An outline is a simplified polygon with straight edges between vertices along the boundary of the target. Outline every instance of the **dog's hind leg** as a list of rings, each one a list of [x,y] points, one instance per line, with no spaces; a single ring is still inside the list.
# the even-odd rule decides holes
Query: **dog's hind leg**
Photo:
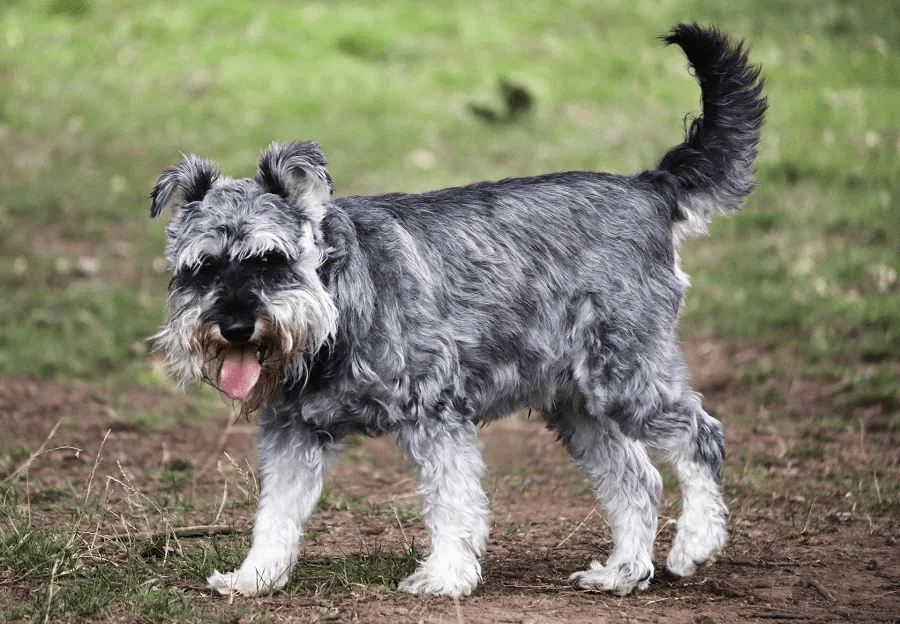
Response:
[[[303,528],[321,494],[328,460],[338,450],[339,445],[329,440],[324,440],[305,428],[286,426],[283,420],[277,419],[270,414],[264,415],[258,434],[259,467],[262,487],[253,529],[252,545],[244,561],[238,570],[228,573],[214,572],[208,580],[208,587],[221,594],[238,593],[248,595],[266,592],[284,586],[298,557]]]
[[[474,425],[469,422],[452,422],[436,420],[404,424],[397,433],[399,446],[415,468],[418,482],[417,490],[422,502],[422,515],[432,543],[418,569],[399,584],[399,589],[414,594],[451,595],[469,595],[482,577],[478,558],[484,552],[489,531],[489,514],[488,499],[480,483],[485,469]]]
[[[653,547],[657,525],[657,512],[662,489],[662,479],[641,444],[625,437],[619,430],[616,424],[603,415],[597,416],[586,412],[583,399],[580,395],[560,405],[548,415],[548,426],[558,432],[577,465],[584,469],[607,516],[612,535],[613,550],[604,565],[594,560],[587,570],[572,574],[568,580],[574,587],[594,591],[607,591],[622,595],[647,589],[653,574]]]
[[[608,403],[607,413],[616,421],[624,434],[644,444],[649,450],[674,468],[682,496],[682,508],[673,545],[667,560],[668,570],[678,576],[689,576],[702,566],[712,563],[727,543],[727,509],[721,494],[721,474],[724,457],[724,439],[721,424],[702,409],[699,396],[690,390],[680,377],[683,370],[680,356],[676,355],[664,366],[655,368],[667,372],[654,376],[645,374],[634,376]],[[650,364],[637,368],[646,372],[654,369]]]
[[[682,511],[677,523],[676,535],[667,563],[668,570],[678,576],[690,576],[698,567],[712,563],[727,543],[727,509],[721,496],[721,475],[724,457],[724,439],[721,424],[702,409],[699,396],[687,386],[687,367],[674,339],[674,332],[647,323],[647,331],[637,334],[599,325],[591,326],[583,365],[577,369],[576,379],[586,398],[588,410],[605,414],[616,423],[621,432],[673,467],[682,493]]]
[[[698,395],[686,388],[682,395],[670,409],[645,424],[643,431],[645,443],[674,468],[682,494],[682,510],[676,526],[677,530],[667,562],[669,571],[679,576],[690,576],[700,567],[711,564],[727,543],[727,508],[721,496],[721,473],[724,456],[724,438],[720,422],[703,411]]]

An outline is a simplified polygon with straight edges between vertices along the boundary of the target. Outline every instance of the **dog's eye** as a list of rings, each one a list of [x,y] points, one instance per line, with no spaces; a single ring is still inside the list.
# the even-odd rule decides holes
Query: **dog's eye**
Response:
[[[262,266],[270,267],[282,265],[287,263],[287,259],[285,255],[279,251],[271,250],[258,257],[257,262]]]
[[[195,275],[202,275],[207,274],[213,269],[214,265],[214,260],[208,256],[203,256],[196,265],[194,271]]]

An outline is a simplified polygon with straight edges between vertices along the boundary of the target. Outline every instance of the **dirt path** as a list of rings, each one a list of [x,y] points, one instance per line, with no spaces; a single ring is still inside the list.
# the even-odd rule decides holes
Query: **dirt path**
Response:
[[[726,373],[746,359],[780,356],[735,350],[719,343],[708,343],[689,353],[696,385],[705,395],[707,408],[723,414],[748,414],[746,422],[734,416],[724,417],[729,454],[725,471],[726,494],[731,508],[729,546],[716,564],[687,580],[653,586],[647,593],[622,598],[576,592],[564,582],[568,574],[610,554],[609,530],[584,480],[539,418],[512,417],[480,430],[490,471],[484,483],[492,497],[493,531],[483,563],[485,581],[472,596],[458,600],[410,597],[386,590],[382,595],[350,589],[322,598],[316,595],[274,596],[247,601],[253,614],[265,614],[271,621],[432,622],[657,622],[678,623],[775,622],[900,622],[900,501],[897,478],[900,461],[900,434],[871,413],[858,414],[860,425],[817,427],[814,414],[841,391],[838,387],[794,379],[765,380],[756,386],[733,380]],[[255,469],[252,427],[243,421],[226,430],[226,409],[204,423],[163,430],[141,429],[119,418],[106,393],[88,385],[0,378],[0,413],[4,434],[1,470],[8,473],[44,442],[56,423],[60,423],[44,453],[28,467],[32,523],[66,523],[66,505],[41,505],[47,491],[81,491],[90,480],[99,489],[110,477],[151,493],[167,487],[160,468],[183,465],[191,467],[190,497],[205,503],[183,513],[182,522],[228,522],[248,533],[253,513],[254,482],[245,476]],[[415,515],[416,501],[410,472],[390,439],[368,439],[352,445],[334,471],[327,494],[333,503],[313,515],[303,557],[334,557],[379,550],[403,554],[405,544],[425,545],[425,533]],[[678,511],[678,495],[667,478],[656,557],[657,567],[662,569]],[[128,400],[147,408],[181,400],[176,394],[136,392]],[[226,602],[188,586],[184,590],[194,600],[226,606]],[[765,393],[765,384],[786,385],[788,393]]]

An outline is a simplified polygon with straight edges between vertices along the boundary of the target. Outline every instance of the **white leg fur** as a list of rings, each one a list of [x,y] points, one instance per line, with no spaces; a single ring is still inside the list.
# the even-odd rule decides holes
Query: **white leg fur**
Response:
[[[569,577],[569,583],[577,588],[626,595],[635,590],[642,591],[647,589],[654,572],[653,559],[653,547],[657,522],[657,508],[662,489],[661,477],[650,461],[646,451],[642,445],[623,436],[615,424],[603,417],[596,419],[590,416],[578,415],[560,426],[560,431],[576,463],[585,470],[595,489],[599,502],[606,512],[612,535],[613,551],[605,564],[595,561],[584,571],[576,572]]]
[[[312,435],[269,428],[262,424],[259,433],[259,462],[262,481],[262,489],[254,524],[252,546],[240,568],[234,572],[221,573],[217,570],[208,578],[208,587],[223,595],[235,593],[249,595],[268,592],[283,586],[287,581],[298,556],[303,533],[302,526],[308,519],[321,494],[327,461],[330,450],[319,444]]]
[[[444,428],[428,431],[435,424],[429,423],[427,427],[414,425],[403,428],[398,435],[398,442],[414,466],[418,477],[417,491],[422,501],[422,515],[431,540],[431,545],[418,569],[399,584],[399,589],[414,594],[446,595],[455,596],[470,594],[481,578],[481,569],[477,558],[484,552],[489,531],[488,499],[480,483],[485,468],[472,423],[460,423],[451,430]]]
[[[690,576],[700,567],[711,564],[727,543],[727,509],[721,495],[719,486],[705,467],[693,461],[682,457],[672,462],[682,491],[682,511],[677,523],[677,531],[667,562],[668,571],[680,576]]]

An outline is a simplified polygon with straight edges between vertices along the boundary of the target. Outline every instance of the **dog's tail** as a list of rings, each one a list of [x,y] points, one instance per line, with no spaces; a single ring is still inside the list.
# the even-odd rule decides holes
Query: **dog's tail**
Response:
[[[733,45],[716,29],[706,30],[695,24],[680,24],[663,39],[668,44],[677,44],[683,49],[700,85],[702,93],[702,115],[694,120],[687,131],[685,141],[669,150],[659,162],[658,169],[674,175],[677,199],[674,217],[677,221],[687,220],[688,229],[704,232],[710,215],[739,209],[741,201],[753,190],[753,162],[756,156],[761,127],[767,104],[762,92],[764,84],[759,68],[749,65],[742,44]]]

